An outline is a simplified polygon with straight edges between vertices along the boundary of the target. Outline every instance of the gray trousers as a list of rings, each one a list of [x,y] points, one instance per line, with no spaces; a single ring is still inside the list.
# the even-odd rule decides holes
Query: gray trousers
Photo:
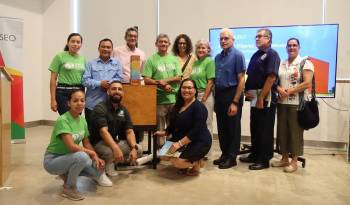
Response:
[[[101,159],[103,159],[106,163],[111,163],[115,160],[113,152],[111,148],[107,145],[105,143],[102,139],[101,141],[94,146],[94,148],[97,153]],[[126,140],[122,140],[118,142],[118,144],[120,148],[123,153],[125,162],[129,162],[129,155],[131,150],[129,145],[127,141]],[[142,156],[143,149],[142,151],[142,146],[138,144],[135,145],[138,147],[138,148],[137,152],[138,158]]]

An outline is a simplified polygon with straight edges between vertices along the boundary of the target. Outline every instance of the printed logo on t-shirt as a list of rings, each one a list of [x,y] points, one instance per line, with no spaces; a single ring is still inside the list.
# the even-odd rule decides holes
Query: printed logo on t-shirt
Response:
[[[122,117],[126,116],[124,114],[124,112],[125,111],[121,110],[117,113],[117,116]]]
[[[176,69],[174,64],[158,64],[157,69],[157,70],[161,72],[165,72],[172,71]]]
[[[262,61],[265,60],[265,59],[267,56],[266,52],[265,54],[263,54],[260,58]]]
[[[73,133],[72,136],[75,143],[79,143],[83,140],[84,136],[84,132],[81,132],[77,133]]]
[[[82,64],[78,63],[73,63],[67,62],[65,63],[64,63],[63,67],[68,70],[83,70],[84,68]]]
[[[192,72],[192,74],[196,74],[200,73],[200,67],[193,67]]]

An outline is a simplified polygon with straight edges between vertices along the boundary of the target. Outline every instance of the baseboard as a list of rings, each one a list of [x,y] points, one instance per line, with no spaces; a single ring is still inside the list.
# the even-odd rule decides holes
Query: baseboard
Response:
[[[346,151],[348,146],[347,143],[343,142],[338,142],[322,141],[308,140],[304,140],[304,146],[307,147],[317,148],[326,149],[333,149],[341,151]],[[241,143],[244,144],[249,144],[251,143],[250,136],[241,136]],[[218,140],[218,135],[216,134],[214,134],[213,138],[214,140]]]
[[[49,126],[53,126],[55,121],[49,120],[36,120],[38,121],[25,122],[24,125],[25,128],[29,128],[43,125]]]

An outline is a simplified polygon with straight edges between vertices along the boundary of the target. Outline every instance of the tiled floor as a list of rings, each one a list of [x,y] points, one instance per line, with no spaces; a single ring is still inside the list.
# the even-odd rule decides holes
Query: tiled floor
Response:
[[[288,174],[277,168],[272,168],[260,171],[249,171],[246,164],[238,163],[237,167],[226,170],[221,170],[212,165],[212,160],[219,155],[218,144],[214,140],[214,149],[211,157],[199,177],[179,176],[175,169],[164,164],[159,165],[157,170],[145,168],[129,173],[120,173],[117,177],[113,178],[114,186],[105,188],[97,186],[89,178],[79,177],[78,187],[87,197],[82,201],[74,202],[64,198],[59,195],[62,185],[62,181],[55,179],[55,176],[49,175],[42,167],[43,154],[50,138],[51,127],[45,126],[26,129],[26,144],[12,144],[12,172],[6,184],[9,189],[0,189],[0,205],[41,204],[45,205],[58,204],[91,204],[96,205],[103,204],[126,205],[130,204],[179,205],[216,204],[221,205],[230,204],[255,204],[312,205],[350,205],[350,164],[346,163],[346,152],[335,152],[335,156],[331,155],[334,151],[305,148],[305,156],[307,160],[306,169],[300,168],[296,173]]]

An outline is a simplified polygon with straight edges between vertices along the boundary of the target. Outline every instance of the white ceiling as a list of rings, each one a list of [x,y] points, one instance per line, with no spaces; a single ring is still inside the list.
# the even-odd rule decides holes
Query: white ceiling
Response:
[[[51,3],[55,1],[56,0],[0,0],[0,4],[6,5],[12,7],[29,11],[37,13],[43,13],[51,4]]]

